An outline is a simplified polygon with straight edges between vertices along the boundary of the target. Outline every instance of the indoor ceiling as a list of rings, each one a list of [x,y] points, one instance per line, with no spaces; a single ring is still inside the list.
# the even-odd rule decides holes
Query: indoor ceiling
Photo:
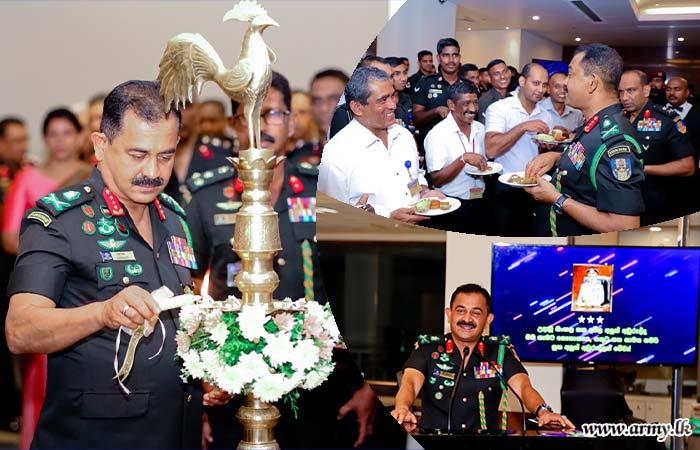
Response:
[[[492,0],[486,1],[464,0],[450,0],[458,5],[457,14],[457,31],[477,30],[524,29],[563,45],[576,45],[589,42],[602,42],[614,46],[653,47],[670,46],[677,50],[697,45],[700,40],[700,14],[682,14],[672,9],[673,14],[658,16],[651,14],[654,8],[683,7],[700,7],[700,1],[680,0],[580,0]],[[601,22],[593,22],[576,4],[582,5],[600,18]],[[576,37],[581,37],[581,42],[574,41]],[[679,37],[685,38],[683,42],[677,41]],[[533,20],[533,16],[539,16],[539,20]]]

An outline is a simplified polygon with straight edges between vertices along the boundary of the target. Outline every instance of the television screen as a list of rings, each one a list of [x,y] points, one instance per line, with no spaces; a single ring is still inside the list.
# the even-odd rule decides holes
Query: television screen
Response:
[[[560,72],[568,75],[568,67],[569,63],[564,61],[559,61],[539,59],[534,59],[531,61],[542,65],[547,70],[549,77],[555,73]]]
[[[695,364],[698,320],[698,280],[700,273],[700,248],[595,247],[508,245],[495,244],[493,248],[492,293],[495,318],[491,327],[491,334],[509,335],[520,357],[527,361],[550,362],[667,364],[690,365]]]

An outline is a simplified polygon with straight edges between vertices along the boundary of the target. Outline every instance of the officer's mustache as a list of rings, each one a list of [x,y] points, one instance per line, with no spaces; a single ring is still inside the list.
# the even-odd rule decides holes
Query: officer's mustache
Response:
[[[262,141],[266,141],[272,144],[276,143],[276,139],[272,136],[263,132],[262,131],[261,136]]]
[[[164,185],[164,180],[162,177],[158,177],[152,178],[145,175],[141,174],[132,179],[132,185],[137,186],[154,187],[158,187]]]
[[[457,322],[457,326],[470,326],[468,327],[476,328],[476,324],[473,322],[469,322],[461,320]]]

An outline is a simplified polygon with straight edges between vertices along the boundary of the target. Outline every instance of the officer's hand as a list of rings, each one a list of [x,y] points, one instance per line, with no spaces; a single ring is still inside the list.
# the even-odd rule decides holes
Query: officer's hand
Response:
[[[208,406],[214,406],[223,405],[227,403],[233,396],[233,395],[214,386],[206,382],[202,382],[204,392],[203,401],[203,405]]]
[[[395,210],[391,211],[390,218],[396,220],[407,223],[416,224],[429,218],[427,216],[417,215],[414,208],[400,208]]]
[[[363,194],[358,201],[354,206],[359,209],[362,209],[369,212],[374,213],[375,213],[375,209],[372,205],[368,203],[369,195],[367,194]]]
[[[540,177],[537,179],[538,185],[534,187],[526,188],[525,189],[536,201],[541,202],[547,204],[552,204],[558,199],[561,194],[552,183],[547,181],[544,178]]]
[[[440,106],[435,108],[436,112],[442,119],[446,118],[449,113],[449,110],[447,106]]]
[[[525,174],[526,177],[540,177],[545,174],[557,164],[561,156],[561,154],[557,152],[546,152],[537,156],[526,165]]]
[[[564,431],[572,431],[576,428],[570,420],[565,416],[552,412],[545,410],[542,411],[538,417],[538,426],[541,427],[560,429]]]
[[[101,302],[101,319],[104,326],[111,329],[117,329],[121,326],[134,329],[141,325],[146,321],[150,321],[155,320],[160,313],[160,308],[149,292],[138,286],[129,286],[108,300]]]
[[[520,125],[525,132],[541,133],[548,134],[550,130],[546,122],[541,120],[537,119],[536,120],[532,120],[524,122]]]
[[[373,434],[373,426],[376,413],[375,404],[376,406],[376,396],[366,381],[363,386],[353,394],[350,400],[339,408],[337,419],[340,420],[353,410],[356,414],[359,425],[358,437],[353,446],[356,447],[361,446],[366,437]]]
[[[478,170],[483,171],[488,168],[488,163],[486,159],[483,155],[477,153],[473,153],[465,152],[462,156],[463,160],[468,164],[477,168]]]
[[[412,423],[417,424],[417,420],[414,414],[407,408],[401,407],[402,408],[397,408],[391,411],[391,415],[400,423]]]
[[[446,197],[441,191],[432,189],[434,190],[428,190],[424,192],[421,194],[421,198],[432,198],[445,199]]]

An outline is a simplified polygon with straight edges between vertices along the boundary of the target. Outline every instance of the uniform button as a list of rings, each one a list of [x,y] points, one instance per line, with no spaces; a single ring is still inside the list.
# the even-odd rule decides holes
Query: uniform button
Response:
[[[467,402],[467,398],[465,397],[462,399],[463,403],[466,403]]]
[[[463,373],[463,377],[467,377],[467,373]]]
[[[646,140],[650,140],[650,136],[648,135],[646,136],[645,137]]]
[[[315,234],[313,239],[314,241],[314,243],[317,243],[317,237]]]
[[[85,186],[84,188],[87,193],[90,193],[92,189],[91,188],[90,186]]]
[[[443,390],[444,388],[443,384],[442,386],[441,384],[439,387],[439,390]]]
[[[491,391],[492,391],[492,387],[489,387],[488,390]]]
[[[158,252],[156,252],[156,259],[159,259],[160,255],[160,253]]]
[[[284,266],[286,264],[286,260],[285,259],[280,257],[277,261],[280,266]]]
[[[122,280],[124,284],[129,284],[130,281],[128,277],[124,276]]]
[[[397,171],[396,175],[399,176],[400,175]]]
[[[191,403],[192,397],[191,393],[190,395],[188,395],[187,400],[188,404],[190,401]]]

